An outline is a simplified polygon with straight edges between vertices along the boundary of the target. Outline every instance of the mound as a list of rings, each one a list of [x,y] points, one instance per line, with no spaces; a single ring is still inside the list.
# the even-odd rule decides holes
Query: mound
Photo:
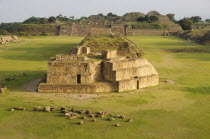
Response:
[[[142,51],[136,44],[129,40],[125,37],[120,35],[114,34],[109,30],[107,29],[101,29],[99,30],[93,29],[90,34],[81,42],[80,46],[90,47],[92,52],[99,53],[101,53],[103,49],[104,50],[118,50],[119,54],[119,55],[128,57],[135,58],[142,57],[143,53]]]
[[[160,16],[161,14],[159,12],[155,11],[150,11],[149,14],[148,12],[146,16]]]
[[[123,20],[127,22],[136,22],[137,20],[137,18],[141,17],[145,17],[145,14],[144,14],[140,12],[130,12],[132,13],[128,13],[123,16]]]

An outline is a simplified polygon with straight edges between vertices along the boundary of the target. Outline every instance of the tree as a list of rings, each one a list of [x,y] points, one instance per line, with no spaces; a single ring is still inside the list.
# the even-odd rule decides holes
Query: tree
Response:
[[[145,17],[141,17],[137,18],[138,23],[139,22],[143,22],[146,21]]]
[[[48,18],[40,18],[40,24],[47,24],[48,22]]]
[[[185,30],[191,30],[192,29],[192,25],[193,23],[191,19],[189,18],[184,18],[178,21],[178,22],[184,31]]]
[[[190,18],[193,22],[194,23],[198,23],[202,21],[202,18],[199,16],[194,16]]]
[[[75,16],[70,16],[69,18],[72,20],[76,19],[75,18]]]
[[[150,18],[149,18],[151,22],[155,22],[159,20],[159,17],[157,16],[150,16]]]
[[[39,24],[40,22],[40,18],[32,16],[32,17],[29,18],[24,21],[23,24]]]
[[[105,16],[101,13],[99,13],[98,16],[100,16],[104,17]]]
[[[175,22],[176,21],[175,18],[175,14],[167,14],[167,15],[171,21]]]
[[[205,22],[210,23],[210,19],[206,19]]]
[[[56,18],[53,16],[51,16],[48,20],[49,23],[52,23],[56,21]]]
[[[6,30],[0,30],[0,35],[9,35],[10,33]]]
[[[118,17],[118,15],[114,14],[110,12],[110,13],[107,14],[107,17]]]
[[[79,19],[84,20],[89,19],[87,17],[83,16]]]

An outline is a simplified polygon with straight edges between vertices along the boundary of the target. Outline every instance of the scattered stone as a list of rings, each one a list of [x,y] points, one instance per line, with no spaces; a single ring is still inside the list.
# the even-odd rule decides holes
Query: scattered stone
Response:
[[[117,115],[113,117],[117,118],[120,118],[122,116],[119,115]]]
[[[12,110],[12,112],[16,110],[14,109],[10,109],[11,112]]]
[[[129,123],[133,121],[132,119],[129,119],[125,122],[129,122]]]
[[[81,117],[81,119],[86,119],[86,116],[82,116],[84,117]]]
[[[71,113],[71,116],[78,116],[76,117],[80,116],[76,113]]]
[[[90,114],[90,118],[95,118],[95,114]]]
[[[109,117],[108,120],[109,121],[113,121],[116,120],[112,117]]]
[[[98,112],[95,114],[99,114],[97,115],[103,114],[103,112]]]
[[[64,116],[67,117],[71,117],[71,113],[65,113]]]
[[[79,114],[85,114],[85,111],[83,110],[81,110],[76,112]]]
[[[44,112],[50,112],[51,111],[51,107],[48,106],[43,108]]]
[[[72,108],[71,111],[74,112],[75,112],[75,108]]]
[[[125,119],[125,116],[120,116],[121,119]]]
[[[25,111],[25,108],[21,107],[15,107],[12,109],[17,110],[21,110]]]
[[[98,114],[97,117],[102,118],[106,115],[103,114]]]
[[[7,87],[3,88],[0,88],[0,93],[7,93]]]
[[[92,113],[92,111],[88,110],[84,113],[88,115]]]
[[[96,119],[93,119],[92,122],[96,122]]]
[[[33,111],[42,111],[42,108],[40,107],[34,107]]]
[[[51,111],[54,112],[56,111],[56,107],[51,107]]]
[[[72,116],[68,119],[77,119],[79,117],[77,116]]]
[[[61,107],[60,111],[66,111],[66,107]]]
[[[115,124],[116,127],[120,127],[120,124]]]
[[[84,121],[83,123],[83,120],[82,120],[78,122],[79,125],[83,125]]]
[[[171,84],[175,84],[176,82],[172,80],[166,80],[163,82]]]

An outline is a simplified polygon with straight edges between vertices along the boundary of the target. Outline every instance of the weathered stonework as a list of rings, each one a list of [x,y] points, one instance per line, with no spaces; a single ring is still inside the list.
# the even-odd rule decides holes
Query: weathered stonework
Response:
[[[18,37],[16,36],[0,36],[0,44],[4,44],[13,42],[17,42],[18,41]]]
[[[40,83],[38,90],[40,92],[46,92],[63,93],[61,92],[70,93],[85,93],[108,92],[120,92],[139,89],[141,88],[158,85],[159,77],[157,72],[148,60],[141,58],[135,57],[135,54],[133,52],[133,57],[128,57],[124,56],[119,53],[120,50],[103,50],[102,53],[95,53],[91,51],[92,47],[79,46],[72,50],[70,55],[58,55],[48,63],[49,66],[47,76],[47,83]]]

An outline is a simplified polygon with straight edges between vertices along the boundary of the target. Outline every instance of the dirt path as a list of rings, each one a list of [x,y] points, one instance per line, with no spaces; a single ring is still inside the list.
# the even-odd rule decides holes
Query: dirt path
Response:
[[[41,83],[42,79],[42,78],[38,79],[37,79],[29,82],[23,85],[21,88],[22,89],[27,92],[37,92],[38,85]]]

